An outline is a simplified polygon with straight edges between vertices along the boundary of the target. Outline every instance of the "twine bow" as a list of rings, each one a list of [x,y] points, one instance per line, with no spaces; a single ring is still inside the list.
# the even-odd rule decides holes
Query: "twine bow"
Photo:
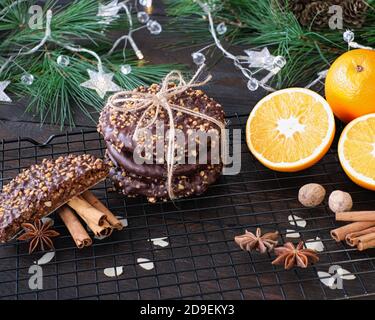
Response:
[[[159,112],[163,109],[168,113],[169,128],[167,154],[167,182],[168,194],[171,199],[175,199],[174,193],[172,187],[173,172],[175,159],[175,127],[173,111],[181,112],[187,114],[207,120],[217,125],[221,129],[222,149],[223,155],[226,156],[226,136],[225,123],[202,113],[176,104],[171,104],[168,100],[174,96],[182,93],[190,88],[201,86],[210,81],[212,77],[209,75],[203,82],[196,82],[197,77],[199,76],[204,66],[203,64],[197,71],[190,81],[186,82],[180,71],[173,70],[166,76],[162,82],[160,90],[156,93],[129,91],[122,91],[115,94],[109,98],[108,105],[115,110],[125,112],[134,112],[144,110],[136,126],[133,136],[133,140],[137,140],[139,136],[139,132],[152,126],[158,118]],[[145,119],[149,111],[155,108],[155,112],[154,116],[144,124]],[[124,107],[128,102],[132,103],[131,107]],[[175,83],[175,86],[169,87],[170,83]]]

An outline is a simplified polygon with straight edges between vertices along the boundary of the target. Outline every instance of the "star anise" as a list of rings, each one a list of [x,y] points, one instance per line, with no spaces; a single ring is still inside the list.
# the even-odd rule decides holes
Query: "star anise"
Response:
[[[270,232],[263,235],[261,233],[261,229],[257,228],[255,234],[246,230],[244,234],[240,236],[236,236],[234,240],[239,245],[242,250],[250,251],[254,250],[258,251],[263,254],[267,252],[271,252],[276,245],[277,246],[279,233],[277,232]]]
[[[41,250],[50,249],[54,248],[53,242],[52,242],[51,238],[56,237],[60,235],[57,231],[51,229],[53,221],[49,220],[44,223],[39,219],[36,219],[34,224],[30,223],[23,223],[22,226],[25,232],[17,239],[20,240],[30,240],[29,249],[30,254],[35,251],[38,246],[40,246]]]
[[[311,249],[305,249],[303,241],[298,243],[296,248],[293,243],[289,242],[286,243],[282,246],[274,248],[275,253],[278,257],[271,263],[274,265],[284,265],[285,270],[288,270],[296,266],[303,268],[307,268],[310,263],[315,263],[319,261],[319,258],[316,251]]]

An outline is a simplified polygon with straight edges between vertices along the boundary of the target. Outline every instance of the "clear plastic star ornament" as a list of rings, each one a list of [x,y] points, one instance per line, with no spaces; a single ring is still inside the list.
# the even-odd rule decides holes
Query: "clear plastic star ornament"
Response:
[[[107,92],[114,92],[122,90],[122,88],[120,87],[112,81],[114,74],[112,73],[105,73],[102,71],[98,71],[98,72],[91,70],[87,70],[90,78],[87,82],[81,83],[81,86],[86,87],[86,88],[95,90],[101,98],[104,98]]]
[[[10,84],[10,81],[8,80],[4,81],[0,81],[0,101],[3,102],[12,102],[12,101],[9,97],[4,91],[6,87]]]
[[[100,22],[103,24],[109,24],[113,21],[119,17],[119,15],[118,14],[122,6],[118,4],[118,0],[113,0],[106,4],[99,4],[97,16],[102,17],[104,19]]]
[[[249,59],[249,67],[252,68],[263,68],[269,71],[273,69],[275,57],[271,55],[267,47],[266,47],[261,50],[262,51],[249,50],[245,50],[245,53],[248,55]]]

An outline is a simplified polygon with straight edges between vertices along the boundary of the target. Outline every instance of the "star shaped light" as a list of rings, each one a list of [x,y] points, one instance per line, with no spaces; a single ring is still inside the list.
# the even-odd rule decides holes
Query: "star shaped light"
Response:
[[[106,24],[110,24],[111,22],[119,17],[118,13],[121,9],[121,5],[118,4],[118,0],[114,0],[110,2],[104,5],[105,4],[99,4],[97,16],[102,17],[103,17],[103,19],[100,23]]]
[[[271,55],[267,47],[266,47],[261,50],[262,51],[249,50],[245,50],[245,53],[248,55],[250,64],[249,65],[250,68],[264,68],[267,70],[269,70],[273,68],[273,64],[275,57]]]
[[[4,81],[0,81],[0,101],[3,102],[12,102],[12,101],[9,97],[4,91],[7,86],[12,82],[8,80]]]
[[[117,85],[112,81],[114,74],[112,73],[105,73],[101,71],[98,71],[98,72],[87,69],[90,78],[87,82],[81,83],[81,86],[91,89],[95,90],[101,98],[104,98],[107,92],[113,92],[122,90],[122,88]]]

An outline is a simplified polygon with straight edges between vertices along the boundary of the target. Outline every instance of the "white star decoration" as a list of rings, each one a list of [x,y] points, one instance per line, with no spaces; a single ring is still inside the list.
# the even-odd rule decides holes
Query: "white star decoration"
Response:
[[[99,4],[99,6],[97,16],[102,17],[103,17],[103,19],[100,23],[106,24],[110,24],[111,22],[119,17],[118,13],[121,8],[122,7],[118,4],[118,0],[114,0],[105,5],[101,4]]]
[[[273,68],[273,62],[275,58],[273,55],[271,55],[267,47],[266,47],[261,50],[262,51],[249,50],[245,50],[245,53],[248,55],[250,64],[249,65],[250,68],[264,68],[269,71]]]
[[[101,98],[104,98],[107,92],[111,92],[120,91],[123,89],[117,85],[112,81],[114,74],[112,73],[97,72],[88,69],[87,71],[89,75],[90,79],[87,81],[83,83],[81,83],[81,86],[91,89],[95,90]]]
[[[10,84],[10,81],[8,80],[4,81],[0,81],[0,101],[5,102],[12,102],[12,101],[9,97],[4,91],[6,87]]]

